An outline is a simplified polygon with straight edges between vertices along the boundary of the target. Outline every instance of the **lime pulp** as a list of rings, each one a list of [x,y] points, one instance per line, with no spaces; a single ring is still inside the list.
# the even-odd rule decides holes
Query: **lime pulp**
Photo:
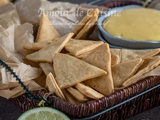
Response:
[[[19,120],[70,120],[69,117],[62,112],[58,110],[48,107],[41,107],[37,108],[31,109],[23,113],[18,119]]]

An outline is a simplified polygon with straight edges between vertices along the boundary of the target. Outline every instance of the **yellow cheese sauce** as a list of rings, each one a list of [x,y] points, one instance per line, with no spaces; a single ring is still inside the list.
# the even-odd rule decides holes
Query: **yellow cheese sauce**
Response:
[[[123,38],[131,40],[145,40],[160,41],[160,11],[151,9],[143,8],[133,8],[135,9],[130,9],[124,10],[120,12],[119,16],[112,15],[105,20],[103,24],[103,28],[110,34],[113,36],[120,37],[118,38]]]

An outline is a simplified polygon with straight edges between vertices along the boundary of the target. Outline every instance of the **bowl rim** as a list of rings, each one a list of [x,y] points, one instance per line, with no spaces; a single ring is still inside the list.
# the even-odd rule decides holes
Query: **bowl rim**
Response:
[[[113,45],[109,42],[106,40],[105,39],[100,31],[99,33],[98,31],[98,36],[100,40],[106,43],[108,43],[111,48],[115,48],[122,49],[122,47],[123,49],[124,47]],[[131,48],[126,48],[124,49],[129,49]]]
[[[110,48],[123,49],[137,50],[147,50],[156,49],[160,47],[150,48],[131,48],[126,46],[126,47],[114,45],[110,43],[110,42],[106,40],[101,32],[98,32],[98,35],[99,39],[105,43],[109,43],[107,44],[111,47]]]
[[[99,24],[97,24],[99,29],[102,33],[104,35],[105,34],[108,38],[113,39],[118,39],[115,41],[120,40],[124,42],[137,43],[144,43],[147,44],[145,43],[151,44],[149,43],[154,44],[160,43],[160,41],[156,41],[155,39],[155,41],[147,40],[133,40],[122,38],[118,38],[120,37],[113,36],[110,34],[105,30],[104,31],[103,24],[104,20],[111,15],[116,14],[114,13],[119,12],[126,9],[139,8],[144,8],[144,7],[137,5],[126,5],[128,6],[124,6],[110,9],[106,14],[100,17],[99,18],[97,23]]]

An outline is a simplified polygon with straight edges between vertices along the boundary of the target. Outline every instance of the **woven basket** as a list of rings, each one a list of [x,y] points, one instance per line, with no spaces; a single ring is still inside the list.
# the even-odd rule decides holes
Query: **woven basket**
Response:
[[[72,118],[75,119],[79,120],[96,119],[101,120],[105,119],[110,120],[123,120],[127,118],[135,115],[152,108],[160,105],[160,76],[152,76],[140,81],[139,82],[124,89],[118,91],[112,94],[101,99],[97,100],[88,101],[87,103],[77,104],[79,105],[72,104],[61,99],[53,94],[49,94],[44,90],[36,91],[32,93],[36,96],[43,96],[47,94],[48,94],[47,100],[48,100],[51,105],[51,107],[58,109],[62,111]],[[18,97],[10,100],[18,106],[24,111],[25,111],[32,108],[38,107],[38,104],[24,95],[22,95]],[[105,6],[110,8],[127,5],[133,4],[142,5],[142,2],[141,2],[137,0],[113,0],[112,2],[110,1],[107,3],[105,3]]]
[[[104,118],[108,120],[124,120],[124,119],[132,116],[152,108],[160,105],[160,75],[156,77],[149,77],[131,86],[124,89],[118,91],[111,95],[98,100],[89,101],[89,102],[76,105],[65,101],[59,98],[53,94],[49,95],[47,99],[51,105],[51,107],[61,110],[72,118],[81,118],[82,120],[91,118],[92,119],[104,119]],[[24,95],[23,95],[16,98],[10,100],[16,104],[16,105],[20,106],[23,111],[36,107],[38,107],[37,103],[28,98]],[[40,96],[42,96],[47,93],[43,90],[39,91],[34,92],[35,95]],[[146,92],[149,88],[153,89],[148,92]],[[157,88],[153,88],[151,88],[157,86],[157,85],[159,85]],[[110,111],[110,107],[115,108],[111,110]],[[139,95],[140,92],[143,95]],[[126,100],[128,99],[133,99],[131,100]]]
[[[94,4],[107,7],[110,8],[118,7],[122,6],[131,5],[138,5],[142,6],[144,2],[140,0],[102,0],[98,2],[93,2],[93,4]]]

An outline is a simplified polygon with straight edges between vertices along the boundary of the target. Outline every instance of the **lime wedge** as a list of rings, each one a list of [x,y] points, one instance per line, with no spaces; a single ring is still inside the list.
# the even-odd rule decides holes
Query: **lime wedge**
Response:
[[[52,108],[48,107],[41,107],[37,108],[31,109],[22,114],[18,119],[19,120],[70,120],[69,117],[68,117],[63,113],[62,112]]]

